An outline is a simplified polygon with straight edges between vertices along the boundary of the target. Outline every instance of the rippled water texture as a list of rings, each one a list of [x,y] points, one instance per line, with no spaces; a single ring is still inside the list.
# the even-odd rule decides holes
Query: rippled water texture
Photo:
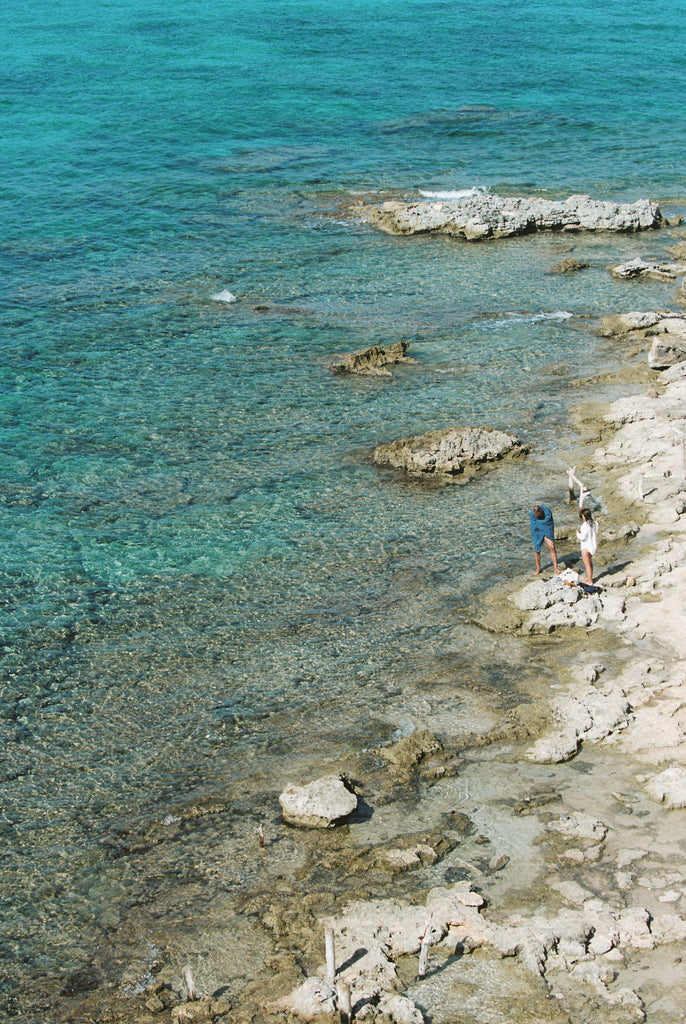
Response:
[[[623,4],[389,2],[124,1],[115,5],[70,1],[11,6],[4,20],[0,261],[2,272],[0,563],[3,632],[0,686],[3,961],[0,1013],[31,1018],[35,986],[60,987],[97,949],[126,963],[135,942],[121,927],[122,916],[147,887],[162,892],[211,849],[201,827],[186,840],[187,863],[141,862],[128,836],[218,792],[271,806],[278,782],[307,757],[320,760],[407,726],[417,694],[432,687],[480,688],[506,707],[513,684],[505,650],[461,624],[458,612],[477,589],[529,565],[526,510],[533,497],[555,501],[575,442],[567,414],[581,392],[566,385],[616,366],[616,348],[595,336],[596,318],[610,311],[671,305],[668,286],[613,282],[606,266],[625,258],[663,254],[667,236],[531,238],[473,247],[443,238],[390,238],[348,216],[353,198],[476,188],[564,195],[577,191],[624,200],[650,195],[672,212],[684,206],[684,13],[675,1],[647,13]],[[513,431],[534,447],[529,460],[451,487],[420,486],[371,465],[374,444],[430,428],[477,422]],[[415,361],[380,379],[336,378],[327,363],[342,352],[404,339]],[[590,265],[582,274],[560,277],[549,270],[571,251]]]

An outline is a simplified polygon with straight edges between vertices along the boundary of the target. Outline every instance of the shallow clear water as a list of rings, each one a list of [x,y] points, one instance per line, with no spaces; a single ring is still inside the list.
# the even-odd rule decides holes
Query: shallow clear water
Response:
[[[483,188],[516,194],[584,192],[622,200],[650,195],[672,213],[686,206],[682,5],[664,4],[657,20],[619,3],[457,5],[445,2],[217,2],[69,3],[13,5],[4,23],[0,262],[2,270],[0,561],[4,618],[1,679],[2,776],[4,1013],[20,1012],[36,979],[59,979],[87,960],[81,936],[108,948],[107,914],[119,914],[140,882],[141,863],[116,847],[120,830],[167,816],[177,800],[233,790],[262,771],[268,796],[306,745],[319,758],[334,744],[364,743],[371,713],[391,731],[399,724],[398,691],[411,695],[454,657],[456,684],[509,685],[486,641],[456,626],[455,611],[488,582],[529,566],[526,509],[533,496],[560,500],[568,451],[575,448],[567,411],[580,395],[566,383],[613,367],[617,350],[593,334],[596,318],[610,311],[671,305],[669,287],[612,281],[606,267],[622,259],[663,254],[667,233],[630,237],[540,237],[472,247],[443,238],[386,238],[346,212],[358,196]],[[378,442],[436,427],[475,422],[512,430],[534,447],[530,459],[453,487],[419,486],[372,466],[369,453]],[[334,355],[404,338],[416,362],[383,379],[339,379],[327,367]],[[548,273],[570,248],[589,270],[565,278]],[[189,839],[203,855],[203,833]],[[236,302],[211,299],[227,289]]]

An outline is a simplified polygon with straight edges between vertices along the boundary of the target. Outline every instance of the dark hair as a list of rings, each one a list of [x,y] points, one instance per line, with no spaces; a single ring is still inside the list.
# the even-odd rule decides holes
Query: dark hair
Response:
[[[588,523],[593,521],[591,510],[587,508],[579,509],[579,517],[585,519]]]

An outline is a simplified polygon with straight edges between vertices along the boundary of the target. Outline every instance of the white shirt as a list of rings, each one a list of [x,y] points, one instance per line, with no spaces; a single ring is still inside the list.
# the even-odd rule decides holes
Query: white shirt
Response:
[[[598,526],[596,522],[589,522],[584,519],[579,531],[575,534],[580,541],[581,550],[588,550],[590,555],[596,554],[597,546],[597,540]]]

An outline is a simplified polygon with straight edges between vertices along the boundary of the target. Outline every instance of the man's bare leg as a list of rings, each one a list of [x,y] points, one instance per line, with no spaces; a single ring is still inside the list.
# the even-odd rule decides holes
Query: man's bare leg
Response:
[[[554,572],[559,573],[556,549],[555,545],[553,541],[546,537],[544,539],[547,546],[550,552],[553,564]]]

